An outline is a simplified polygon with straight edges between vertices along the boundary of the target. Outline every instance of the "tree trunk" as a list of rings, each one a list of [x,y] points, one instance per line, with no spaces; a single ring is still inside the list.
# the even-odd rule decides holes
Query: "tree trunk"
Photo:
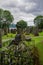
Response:
[[[9,26],[8,28],[8,33],[10,33]]]
[[[2,46],[2,29],[0,29],[0,49]]]
[[[6,28],[8,27],[4,28],[4,35],[7,35],[8,33],[8,28]]]

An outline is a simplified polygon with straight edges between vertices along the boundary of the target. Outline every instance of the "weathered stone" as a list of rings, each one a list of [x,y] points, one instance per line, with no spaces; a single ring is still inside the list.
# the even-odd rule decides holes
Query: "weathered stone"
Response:
[[[12,40],[8,47],[14,44],[17,45],[20,43],[21,39],[21,35],[19,34],[18,34],[14,37],[16,38]]]
[[[31,37],[26,37],[25,40],[27,41],[31,41]]]
[[[34,33],[35,36],[39,36],[39,33],[35,32],[37,33]]]

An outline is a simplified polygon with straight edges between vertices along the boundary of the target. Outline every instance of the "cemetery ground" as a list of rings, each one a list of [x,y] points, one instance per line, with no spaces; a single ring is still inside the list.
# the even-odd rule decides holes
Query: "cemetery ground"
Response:
[[[25,41],[26,42],[26,45],[34,45],[35,44],[35,45],[38,49],[39,50],[39,57],[40,57],[40,60],[42,64],[43,65],[43,32],[39,33],[39,36],[35,36],[33,34],[30,34],[30,35],[25,35],[28,36],[32,38],[32,40],[30,42]],[[3,42],[3,48],[2,48],[4,51],[11,41],[11,39],[13,39],[15,37],[16,34],[13,34],[11,33],[11,34],[9,34],[2,37],[3,40],[7,40],[6,42]],[[10,39],[8,40],[8,39]],[[0,50],[1,50],[1,49]]]

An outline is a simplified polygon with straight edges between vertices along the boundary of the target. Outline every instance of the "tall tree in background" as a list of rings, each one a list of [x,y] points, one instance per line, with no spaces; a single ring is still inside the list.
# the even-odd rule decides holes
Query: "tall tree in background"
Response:
[[[3,16],[4,20],[3,27],[5,34],[6,35],[9,31],[9,26],[13,21],[14,20],[13,15],[9,12],[11,11],[6,10],[3,12],[4,18]]]
[[[0,47],[2,47],[2,30],[3,18],[3,9],[0,9]]]
[[[21,21],[17,22],[16,27],[17,27],[17,31],[20,35],[21,33],[22,41],[23,39],[23,35],[24,31],[27,26],[27,23],[23,20],[19,20]]]
[[[12,14],[8,11],[6,10],[0,9],[0,48],[2,45],[2,30],[3,28],[5,32],[4,32],[6,35],[9,28],[9,26],[13,21],[14,19]]]
[[[42,15],[38,15],[40,16],[37,16],[34,20],[35,25],[39,28],[37,29],[43,29],[43,16]]]

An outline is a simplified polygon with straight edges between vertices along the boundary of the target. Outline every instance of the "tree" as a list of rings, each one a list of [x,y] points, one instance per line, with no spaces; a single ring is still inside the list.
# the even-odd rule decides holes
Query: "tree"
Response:
[[[23,20],[19,20],[21,21],[17,22],[16,26],[17,28],[17,32],[22,35],[21,36],[23,36],[24,31],[27,26],[27,23]],[[22,38],[23,38],[24,37],[22,37]]]
[[[2,47],[2,28],[3,16],[3,9],[0,9],[0,47]]]
[[[13,21],[14,20],[13,15],[9,12],[11,11],[6,10],[3,12],[4,18],[3,16],[4,20],[3,27],[6,35],[9,30],[9,26]]]
[[[5,35],[6,34],[8,33],[6,32],[9,27],[9,26],[14,19],[12,15],[9,11],[5,10],[5,11],[2,9],[0,9],[0,47],[2,47],[2,29],[6,30],[5,31]]]
[[[22,31],[27,27],[27,23],[23,20],[19,20],[21,21],[17,22],[16,26],[18,30],[19,27]]]
[[[37,16],[34,20],[35,25],[40,29],[43,29],[43,16],[42,15],[38,15],[40,16]]]

